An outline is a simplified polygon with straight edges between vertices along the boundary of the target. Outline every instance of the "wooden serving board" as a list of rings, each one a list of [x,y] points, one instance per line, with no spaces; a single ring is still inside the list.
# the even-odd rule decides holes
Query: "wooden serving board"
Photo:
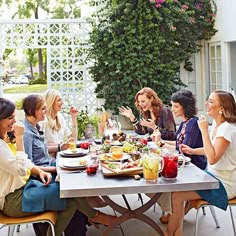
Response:
[[[143,167],[138,167],[123,169],[118,168],[114,169],[111,168],[107,165],[109,164],[101,163],[103,174],[107,176],[122,175],[133,176],[137,174],[142,174],[143,172]],[[120,165],[117,163],[113,163],[115,164]]]

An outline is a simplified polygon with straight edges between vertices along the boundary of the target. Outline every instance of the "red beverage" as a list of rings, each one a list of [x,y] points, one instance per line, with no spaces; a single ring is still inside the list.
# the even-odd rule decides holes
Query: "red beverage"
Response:
[[[169,180],[174,179],[177,177],[178,169],[178,156],[174,155],[173,156],[169,155],[165,156],[163,156],[164,164],[164,166],[162,172],[162,176],[163,178],[168,180],[169,178]]]
[[[88,163],[88,165],[86,167],[87,175],[95,175],[97,172],[98,167],[97,163],[95,163],[91,162],[93,163]]]
[[[143,138],[139,140],[140,143],[145,146],[148,144],[148,139],[147,138]]]
[[[84,149],[88,149],[89,147],[89,142],[85,141],[81,143],[80,146],[80,147]]]

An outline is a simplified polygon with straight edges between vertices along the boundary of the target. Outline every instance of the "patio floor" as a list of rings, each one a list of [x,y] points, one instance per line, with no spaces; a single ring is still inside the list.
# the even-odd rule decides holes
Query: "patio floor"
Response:
[[[218,230],[216,227],[208,207],[207,206],[205,217],[200,211],[199,218],[198,236],[208,236],[212,235],[217,236],[233,236],[233,232],[229,210],[225,211],[215,208],[217,217],[220,224],[220,228]],[[126,236],[142,236],[146,235],[151,236],[158,235],[155,231],[147,225],[138,220],[132,219],[122,224],[122,227]],[[195,220],[196,214],[196,210],[192,209],[184,218],[184,225],[183,236],[187,236],[194,235]],[[33,229],[31,225],[27,226],[22,226],[19,233],[15,233],[14,236],[33,236],[34,234]],[[159,222],[159,218],[161,215],[161,211],[157,205],[155,212],[153,207],[145,213],[157,222]],[[105,228],[101,225],[99,229],[97,229],[92,226],[88,227],[87,236],[100,236]],[[126,195],[131,206],[138,206],[141,204],[138,199],[137,195]],[[117,228],[110,234],[113,236],[122,236],[121,229]],[[112,198],[119,202],[123,205],[123,200],[121,196],[113,196]],[[7,236],[7,229],[6,227],[0,230],[0,236]],[[110,207],[106,207],[101,209],[103,211],[112,214],[114,214]],[[236,207],[233,209],[235,220],[236,218],[235,211]],[[146,196],[143,195],[144,200],[146,200]],[[163,225],[161,226],[164,228],[167,226]]]

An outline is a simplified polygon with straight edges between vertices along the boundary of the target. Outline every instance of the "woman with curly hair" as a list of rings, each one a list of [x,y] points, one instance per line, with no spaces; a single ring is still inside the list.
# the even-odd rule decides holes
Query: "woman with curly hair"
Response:
[[[183,229],[184,205],[185,201],[202,199],[219,208],[226,210],[228,205],[228,199],[233,199],[236,195],[236,160],[235,156],[236,150],[236,105],[234,97],[231,93],[224,91],[216,90],[210,94],[209,98],[206,103],[207,110],[207,114],[213,118],[213,123],[210,132],[208,130],[208,120],[203,116],[200,117],[198,123],[203,139],[203,150],[207,158],[209,164],[208,169],[208,173],[219,180],[219,188],[215,189],[180,192],[172,192],[172,215],[170,215],[167,229],[164,235],[167,236],[178,235],[182,235]],[[199,149],[192,149],[198,153]]]
[[[207,165],[206,157],[201,153],[203,153],[202,149],[200,154],[193,154],[191,155],[184,152],[184,147],[188,146],[193,149],[202,148],[203,146],[202,136],[199,128],[197,122],[198,121],[196,104],[196,100],[194,96],[191,91],[187,90],[180,90],[174,93],[171,98],[173,116],[181,118],[181,123],[175,135],[176,140],[172,141],[161,139],[161,135],[158,129],[154,131],[153,135],[155,138],[155,142],[160,146],[164,148],[172,149],[177,150],[182,152],[191,159],[191,162],[200,168],[205,169]]]
[[[175,141],[163,140],[159,131],[160,130],[154,130],[153,135],[154,139],[157,145],[161,147],[180,151],[190,158],[192,163],[204,170],[207,166],[207,160],[205,156],[204,156],[202,135],[198,126],[198,117],[196,117],[197,111],[196,104],[196,100],[194,96],[191,91],[187,90],[180,90],[172,95],[171,99],[172,107],[172,111],[175,117],[180,117],[182,121],[175,135],[176,139]],[[186,147],[193,149],[199,150],[200,153],[192,154],[187,153],[184,151]],[[170,215],[166,215],[161,216],[160,221],[165,224],[168,223],[168,219]],[[185,211],[186,214],[193,207],[187,201]]]
[[[148,134],[146,133],[152,134],[154,130],[158,129],[160,131],[162,139],[174,140],[176,130],[175,123],[172,113],[167,106],[164,105],[162,101],[157,95],[154,90],[148,87],[144,87],[136,94],[135,99],[135,104],[136,108],[140,111],[141,115],[141,119],[137,119],[134,115],[131,109],[127,106],[121,106],[119,109],[120,114],[125,116],[129,118],[134,127],[134,131],[139,134]]]

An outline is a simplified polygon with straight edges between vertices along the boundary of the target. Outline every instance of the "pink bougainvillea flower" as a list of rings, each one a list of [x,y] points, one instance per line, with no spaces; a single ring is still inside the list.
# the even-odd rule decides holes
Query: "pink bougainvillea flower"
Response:
[[[195,5],[196,9],[200,9],[201,7],[201,5],[200,4],[196,4],[196,7]]]
[[[156,6],[156,8],[160,8],[161,6],[161,4],[157,3]]]
[[[187,9],[190,8],[186,5],[182,5],[182,9]]]

